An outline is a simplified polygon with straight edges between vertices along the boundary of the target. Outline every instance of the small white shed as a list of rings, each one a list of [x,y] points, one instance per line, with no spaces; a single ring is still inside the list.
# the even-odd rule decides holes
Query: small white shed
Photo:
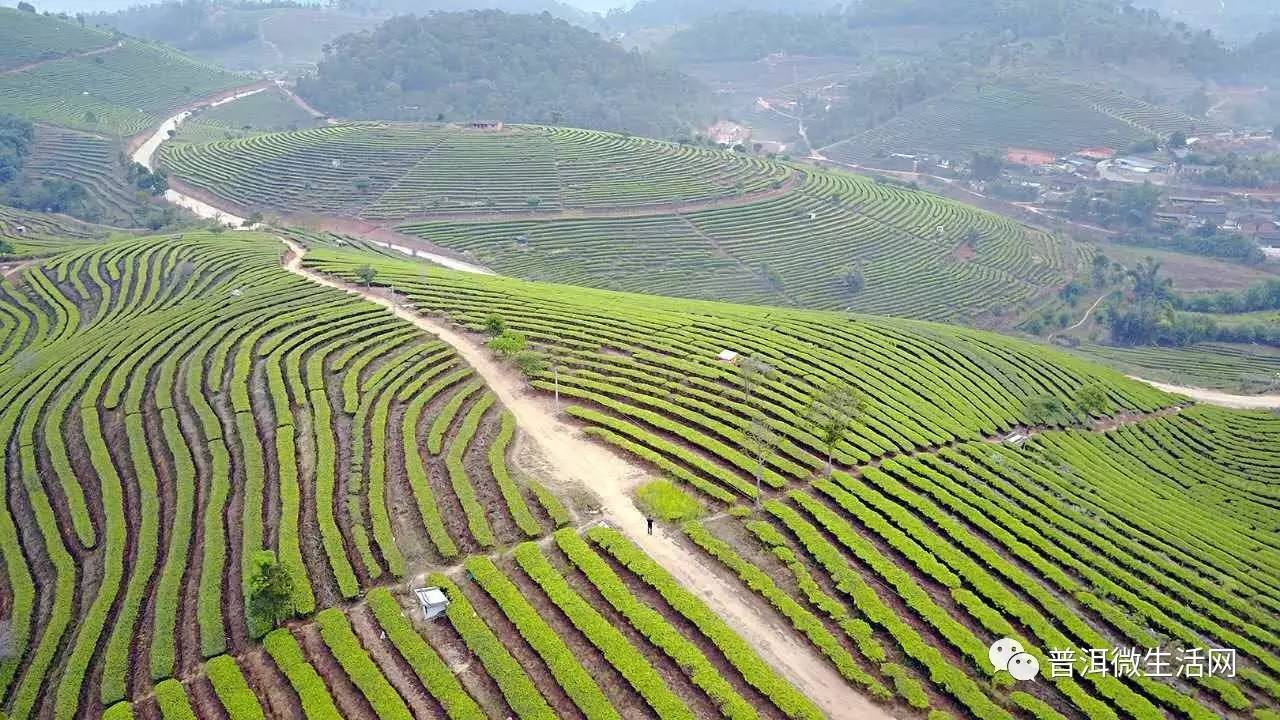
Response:
[[[442,615],[451,603],[441,588],[437,587],[426,587],[424,588],[415,588],[414,592],[420,603],[425,619],[430,620]]]
[[[722,362],[733,364],[737,362],[739,355],[737,352],[728,349],[724,349],[717,355],[717,359]]]

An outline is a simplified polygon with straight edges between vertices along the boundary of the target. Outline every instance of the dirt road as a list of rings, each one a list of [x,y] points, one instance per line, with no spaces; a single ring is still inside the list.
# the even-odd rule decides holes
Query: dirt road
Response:
[[[53,62],[93,56],[117,50],[124,46],[124,41],[119,41],[115,43],[102,47],[81,52],[58,56],[29,63],[11,68],[0,70],[0,75],[7,75],[16,74],[32,70]]]
[[[1280,409],[1280,395],[1238,395],[1213,390],[1161,383],[1130,375],[1131,379],[1140,381],[1166,392],[1182,395],[1190,398],[1198,402],[1236,409]]]
[[[677,541],[677,536],[659,527],[652,536],[645,534],[645,517],[634,505],[628,493],[652,474],[646,468],[632,463],[583,436],[575,427],[563,421],[547,400],[526,391],[526,381],[509,368],[495,361],[480,342],[440,321],[415,314],[378,293],[350,286],[301,267],[303,247],[282,238],[291,251],[285,263],[286,269],[320,285],[341,289],[392,310],[394,314],[450,344],[484,379],[489,387],[515,416],[524,441],[532,442],[561,481],[582,483],[599,497],[605,520],[625,534],[721,616],[767,661],[830,716],[889,720],[893,716],[851,688],[827,661],[796,637],[765,604],[734,581],[727,580],[706,558]]]

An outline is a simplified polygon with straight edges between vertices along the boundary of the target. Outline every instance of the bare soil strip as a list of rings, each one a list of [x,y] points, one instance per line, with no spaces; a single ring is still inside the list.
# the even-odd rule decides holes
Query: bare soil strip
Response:
[[[634,505],[628,493],[652,473],[587,439],[555,412],[550,403],[526,390],[525,382],[519,375],[495,361],[479,341],[435,319],[416,315],[373,291],[353,288],[302,267],[303,248],[294,242],[281,239],[290,249],[285,268],[319,285],[345,290],[391,310],[396,316],[446,341],[484,378],[489,387],[515,416],[521,432],[520,441],[534,443],[561,480],[578,482],[599,496],[604,520],[618,528],[728,622],[767,661],[832,717],[892,718],[888,712],[851,688],[827,662],[791,633],[778,633],[769,609],[738,585],[725,579],[706,559],[679,541],[680,535],[660,528],[646,535],[644,514]]]
[[[1131,379],[1146,383],[1162,391],[1185,396],[1199,402],[1235,409],[1280,409],[1280,395],[1238,395],[1206,389],[1161,383],[1130,375]]]

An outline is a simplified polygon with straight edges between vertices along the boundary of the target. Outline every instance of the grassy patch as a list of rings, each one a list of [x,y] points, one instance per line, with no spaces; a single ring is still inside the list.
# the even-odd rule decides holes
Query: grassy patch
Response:
[[[665,479],[655,479],[640,487],[636,493],[636,498],[641,508],[648,516],[668,522],[681,522],[698,518],[705,512],[702,504],[694,497],[669,480]]]

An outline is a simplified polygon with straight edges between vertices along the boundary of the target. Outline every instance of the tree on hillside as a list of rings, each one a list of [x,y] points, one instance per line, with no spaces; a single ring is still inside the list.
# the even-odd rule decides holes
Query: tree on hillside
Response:
[[[24,12],[33,13],[33,14],[37,12],[35,7],[30,3],[24,1],[20,1],[17,5],[17,9]]]
[[[1134,268],[1130,269],[1125,275],[1132,280],[1134,295],[1139,301],[1148,300],[1167,300],[1172,291],[1172,279],[1160,277],[1161,262],[1151,257],[1147,257]]]
[[[1070,217],[1078,219],[1087,217],[1090,212],[1090,205],[1092,200],[1092,196],[1085,185],[1079,185],[1073,192],[1067,204],[1067,212]]]
[[[374,281],[377,273],[375,269],[368,265],[364,265],[356,269],[355,273],[358,280],[366,287],[370,287]]]
[[[745,401],[749,409],[754,413],[758,411],[756,407],[756,391],[760,383],[773,377],[775,373],[775,369],[757,355],[750,355],[739,359],[737,366],[739,375],[739,382],[745,397]]]
[[[517,353],[514,358],[514,362],[517,368],[527,377],[531,378],[540,374],[548,368],[548,361],[547,357],[544,353],[534,350],[525,350]]]
[[[13,180],[18,174],[34,140],[34,127],[28,120],[7,114],[0,114],[0,185]]]
[[[511,331],[505,331],[488,342],[489,348],[504,358],[514,358],[527,349],[527,340],[524,334]]]
[[[1067,412],[1065,404],[1055,395],[1047,393],[1028,398],[1024,405],[1024,421],[1030,426],[1044,426],[1062,424],[1067,420]]]
[[[976,180],[993,180],[999,178],[1003,165],[1003,160],[997,154],[976,152],[972,155],[970,167],[970,175]]]
[[[1104,253],[1098,253],[1093,256],[1091,264],[1090,277],[1091,283],[1096,287],[1101,287],[1107,284],[1109,279],[1109,271],[1111,267],[1111,261]]]
[[[832,381],[821,387],[811,400],[807,414],[808,418],[818,430],[818,435],[826,451],[826,475],[830,476],[833,468],[832,463],[835,448],[844,440],[864,411],[865,401],[862,394],[847,384],[839,381]]]
[[[484,319],[483,323],[486,334],[492,337],[495,337],[502,334],[506,329],[505,319],[501,315],[494,313],[489,313]]]
[[[1097,382],[1084,385],[1077,393],[1075,400],[1076,410],[1087,416],[1099,414],[1107,410],[1108,396],[1105,386]]]
[[[0,256],[11,254],[14,252],[13,246],[8,242],[2,238],[0,238]]]
[[[765,459],[773,455],[779,443],[779,436],[771,430],[761,417],[757,416],[750,422],[744,440],[748,451],[755,462],[756,500],[757,506],[760,502]]]
[[[1170,137],[1168,144],[1170,148],[1179,149],[1187,147],[1187,139],[1186,134],[1182,131],[1175,131]]]
[[[252,573],[249,583],[249,615],[256,625],[270,629],[277,627],[279,623],[293,614],[295,610],[292,600],[293,592],[293,579],[288,572],[278,561],[275,553],[269,550],[258,550],[251,558]]]
[[[846,294],[853,295],[862,291],[865,287],[865,279],[862,268],[861,262],[852,266],[846,267],[840,271],[839,276],[841,287]]]

